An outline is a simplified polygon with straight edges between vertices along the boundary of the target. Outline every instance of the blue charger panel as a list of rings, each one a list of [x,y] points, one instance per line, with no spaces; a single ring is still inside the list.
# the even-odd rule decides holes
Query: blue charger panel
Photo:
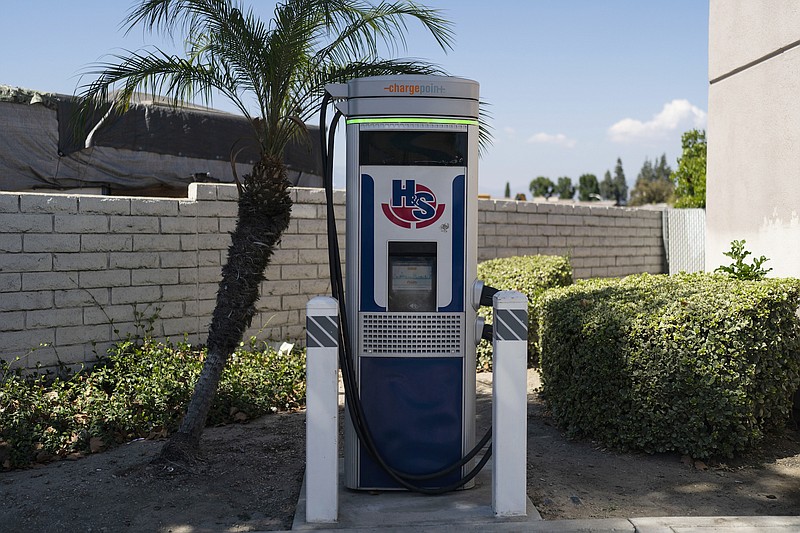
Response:
[[[462,457],[463,397],[463,359],[459,357],[404,358],[400,357],[360,357],[361,399],[368,426],[381,453],[388,464],[398,470],[412,474],[425,474],[438,471],[456,462]],[[376,464],[362,445],[360,456],[360,487],[368,489],[402,488]],[[461,468],[445,476],[434,480],[414,483],[429,488],[441,487],[461,479]]]

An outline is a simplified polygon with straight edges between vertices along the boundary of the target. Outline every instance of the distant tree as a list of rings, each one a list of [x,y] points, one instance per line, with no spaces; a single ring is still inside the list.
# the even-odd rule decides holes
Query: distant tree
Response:
[[[505,186],[504,198],[509,198],[511,197],[510,186],[510,182],[507,182]]]
[[[650,162],[649,158],[646,158],[640,171],[637,177],[637,182],[650,182],[655,180],[655,174],[652,163]]]
[[[673,196],[674,187],[671,182],[662,180],[647,181],[637,182],[631,193],[631,196],[628,205],[633,206],[639,206],[649,204],[661,204],[668,203],[672,200]]]
[[[554,183],[548,178],[543,176],[539,176],[530,182],[529,189],[533,197],[544,197],[548,199],[553,195],[555,187]]]
[[[650,204],[668,203],[672,201],[674,185],[670,177],[671,173],[671,169],[666,162],[666,157],[664,153],[654,166],[649,159],[645,159],[643,166],[639,173],[628,204],[632,206],[638,206]]]
[[[565,200],[571,199],[575,196],[576,188],[572,184],[571,178],[565,176],[563,177],[559,177],[558,180],[556,187],[555,185],[554,193],[558,195],[560,199]]]
[[[620,157],[618,158],[615,166],[613,182],[614,184],[614,193],[615,205],[623,205],[627,203],[628,195],[628,188]]]
[[[608,200],[615,199],[614,184],[610,171],[606,171],[604,177],[602,181],[599,185],[600,195],[603,199]]]
[[[600,192],[598,181],[596,176],[592,174],[584,174],[579,177],[579,183],[578,187],[579,193],[579,200],[584,202],[596,200],[598,198],[591,196],[594,195],[599,196]]]
[[[666,154],[662,153],[662,155],[654,166],[653,168],[654,174],[655,179],[661,179],[671,181],[672,169],[667,163]]]
[[[682,134],[682,154],[678,161],[678,167],[671,177],[675,185],[675,208],[706,208],[706,167],[707,145],[705,132],[694,129]]]

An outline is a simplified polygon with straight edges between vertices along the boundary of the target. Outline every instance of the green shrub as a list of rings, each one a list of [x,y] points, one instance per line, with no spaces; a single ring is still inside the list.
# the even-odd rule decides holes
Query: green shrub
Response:
[[[727,266],[719,266],[714,272],[725,273],[741,280],[759,280],[765,278],[772,268],[765,269],[761,266],[769,259],[762,255],[758,258],[754,257],[752,265],[743,262],[751,252],[747,251],[744,246],[747,242],[744,240],[735,240],[731,242],[731,250],[727,252],[723,252],[724,255],[734,260],[734,262]]]
[[[529,309],[528,364],[535,367],[539,364],[539,350],[538,329],[535,308],[543,292],[548,288],[564,286],[572,284],[572,269],[568,257],[535,255],[494,259],[480,263],[478,267],[478,278],[488,286],[503,290],[518,290],[528,297]],[[477,351],[477,369],[481,371],[492,371],[492,344],[484,339],[479,345]],[[487,323],[492,324],[492,307],[482,307],[478,313],[485,318]]]
[[[572,436],[587,436],[610,446],[652,452],[676,451],[697,458],[728,456],[754,447],[767,431],[786,423],[792,406],[792,395],[800,382],[800,322],[796,313],[800,299],[800,279],[775,279],[760,281],[739,281],[724,275],[690,274],[657,277],[645,274],[619,279],[592,280],[546,293],[540,306],[543,393],[558,423]]]
[[[36,461],[42,462],[75,453],[86,453],[140,437],[164,436],[177,429],[202,366],[206,353],[185,343],[157,342],[147,338],[142,341],[126,340],[109,349],[107,356],[91,369],[63,378],[40,374],[26,375],[10,370],[5,362],[0,369],[0,462],[5,468],[25,466]],[[252,342],[232,355],[224,371],[208,420],[209,425],[245,420],[271,411],[296,408],[305,403],[305,354],[283,354]]]

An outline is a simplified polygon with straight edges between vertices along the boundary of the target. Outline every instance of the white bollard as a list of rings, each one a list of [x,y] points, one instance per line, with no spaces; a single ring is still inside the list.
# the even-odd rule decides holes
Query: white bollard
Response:
[[[492,507],[496,516],[525,516],[527,512],[526,476],[527,472],[527,350],[528,308],[526,296],[516,291],[500,291],[493,296],[493,427],[492,443],[493,449]]]
[[[338,521],[338,353],[339,337],[338,304],[335,299],[327,297],[314,297],[308,303],[306,309],[307,366],[306,433],[306,523],[331,523]]]

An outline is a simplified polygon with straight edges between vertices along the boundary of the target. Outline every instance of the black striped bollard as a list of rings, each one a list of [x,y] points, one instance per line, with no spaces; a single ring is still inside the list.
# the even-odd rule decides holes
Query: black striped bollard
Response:
[[[338,343],[339,335],[338,304],[335,299],[328,297],[315,297],[309,301],[306,308],[307,375],[306,424],[306,523],[331,523],[338,521]]]
[[[527,468],[527,364],[528,306],[526,297],[518,291],[500,291],[493,296],[493,427],[492,443],[493,449],[492,506],[495,516],[525,516],[527,512],[526,478]]]

